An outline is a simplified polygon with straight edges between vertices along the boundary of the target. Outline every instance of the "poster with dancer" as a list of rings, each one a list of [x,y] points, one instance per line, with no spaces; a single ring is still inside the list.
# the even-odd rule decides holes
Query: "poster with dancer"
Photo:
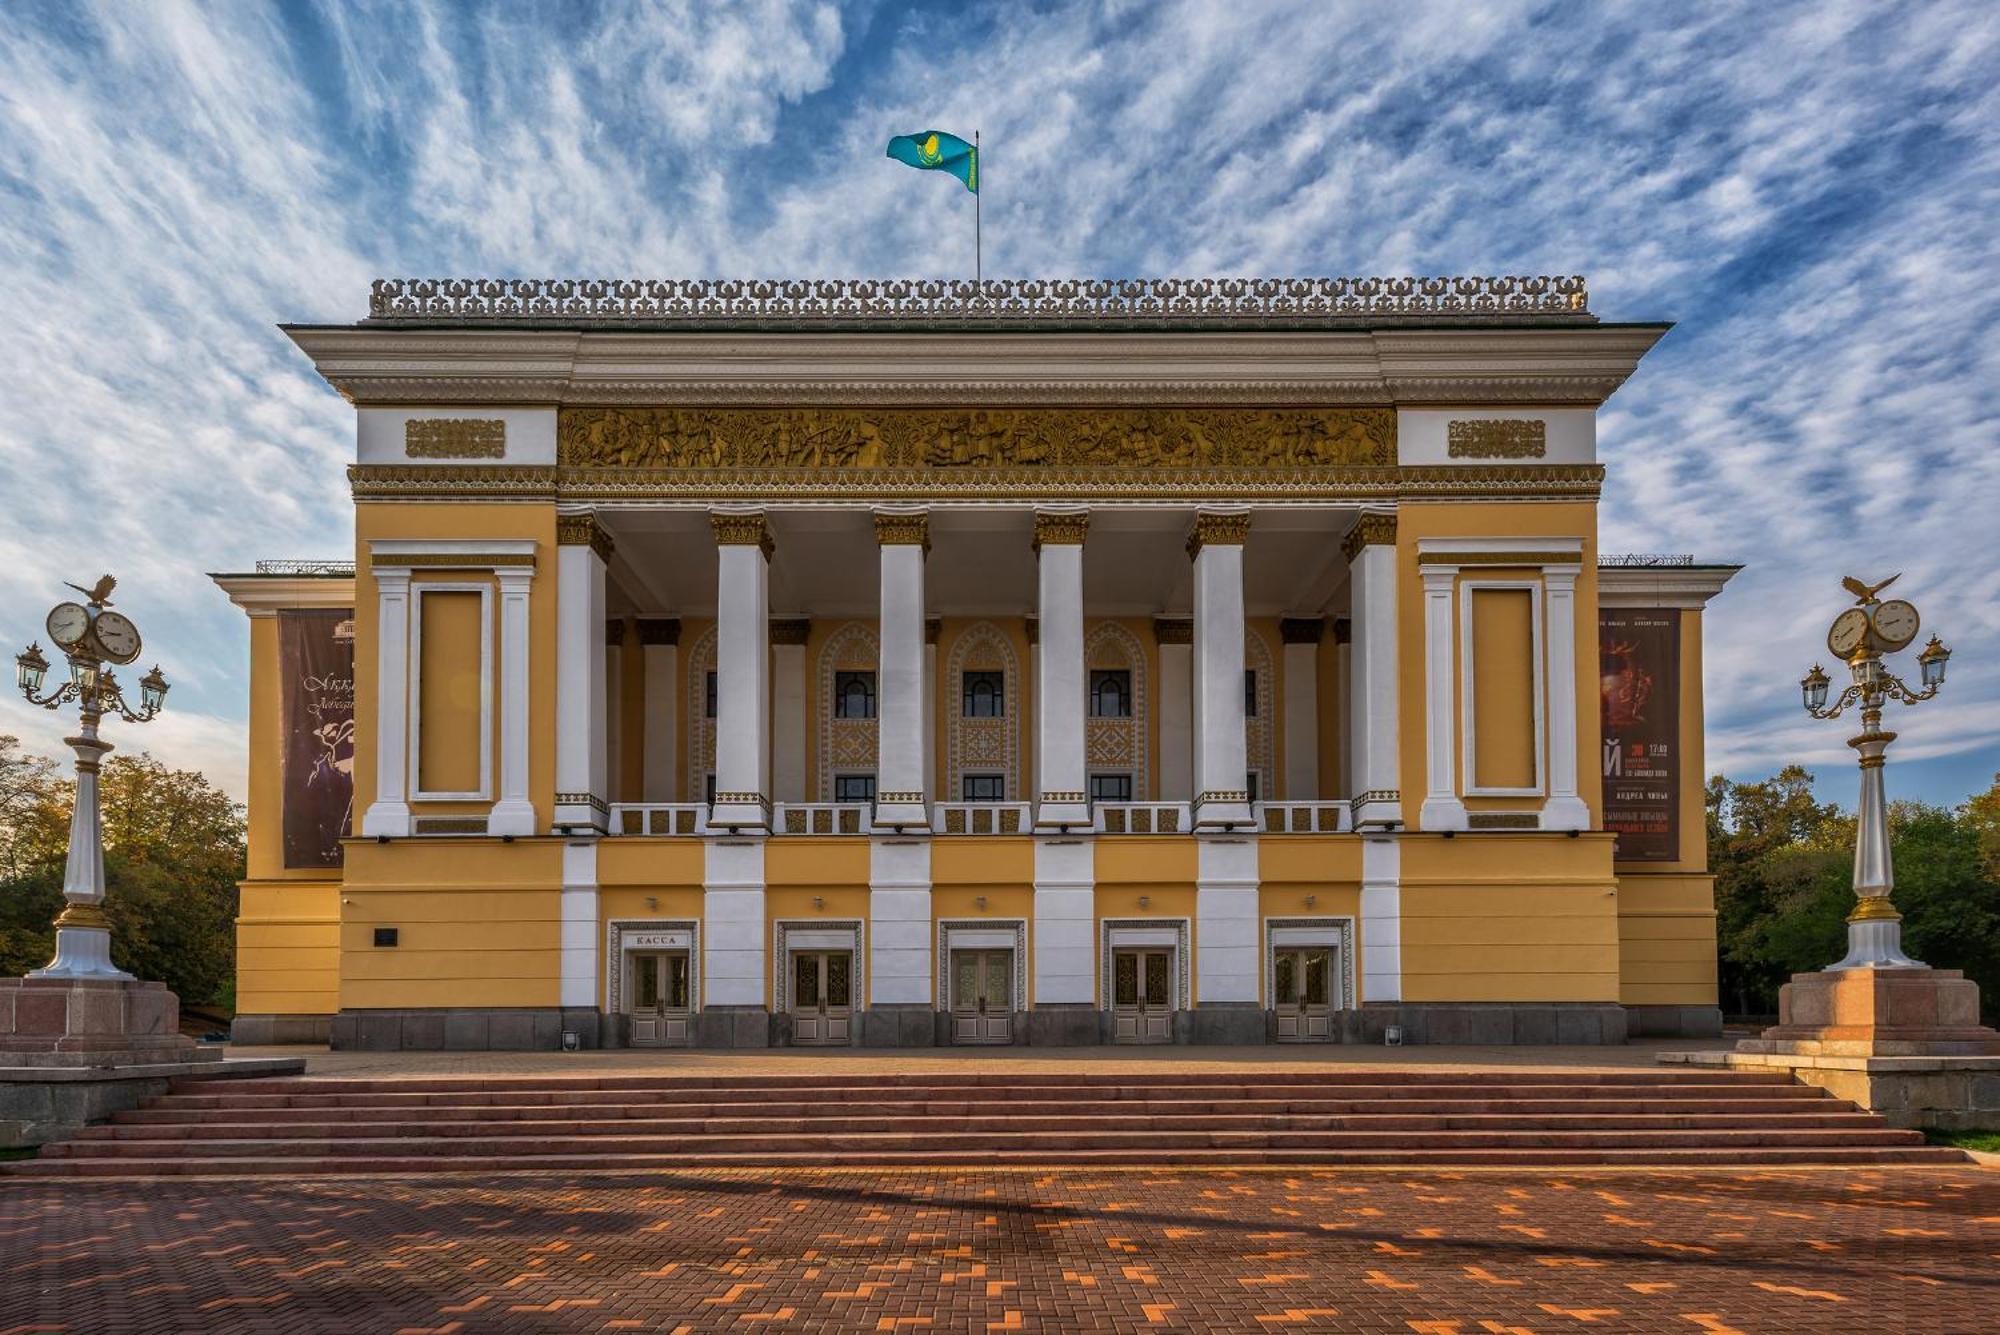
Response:
[[[1670,862],[1679,860],[1679,813],[1682,783],[1679,730],[1680,613],[1675,609],[1600,609],[1599,613],[1604,827],[1617,836],[1615,859],[1621,862]]]
[[[354,621],[352,609],[292,609],[278,612],[281,707],[284,866],[288,869],[340,867],[343,860],[341,839],[351,831],[354,753]]]

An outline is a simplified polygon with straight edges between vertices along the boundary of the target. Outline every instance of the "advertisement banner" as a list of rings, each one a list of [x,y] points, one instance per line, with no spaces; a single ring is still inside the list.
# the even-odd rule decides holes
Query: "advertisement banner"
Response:
[[[341,838],[351,831],[354,752],[354,619],[351,609],[295,609],[278,611],[281,706],[284,865],[287,869],[340,867],[343,863]]]
[[[1680,859],[1679,814],[1682,782],[1679,729],[1680,613],[1674,609],[1600,609],[1599,613],[1604,827],[1617,836],[1615,859],[1621,862],[1671,862]]]

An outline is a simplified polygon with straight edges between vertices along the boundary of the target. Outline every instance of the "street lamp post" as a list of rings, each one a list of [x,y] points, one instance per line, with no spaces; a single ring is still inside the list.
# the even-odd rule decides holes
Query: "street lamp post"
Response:
[[[50,665],[37,642],[16,657],[17,683],[29,702],[54,710],[73,700],[80,706],[80,733],[64,739],[75,751],[76,786],[63,888],[66,906],[56,921],[56,955],[50,964],[27,975],[32,978],[132,981],[132,976],[116,968],[110,957],[110,924],[102,909],[105,887],[98,781],[101,759],[114,748],[99,736],[99,720],[111,713],[135,723],[149,722],[161,712],[169,686],[157,665],[140,680],[140,707],[132,708],[111,666],[129,664],[139,656],[142,640],[131,620],[110,609],[109,593],[117,581],[106,575],[90,590],[74,584],[89,602],[64,601],[51,611],[45,624],[50,638],[66,655],[70,675],[46,694],[41,692]]]
[[[1827,637],[1828,650],[1848,665],[1851,681],[1829,706],[1831,679],[1817,663],[1801,681],[1804,708],[1815,719],[1833,719],[1858,704],[1863,730],[1847,742],[1858,752],[1861,771],[1853,881],[1857,904],[1848,918],[1848,952],[1831,970],[1927,967],[1903,953],[1900,916],[1890,903],[1894,881],[1889,839],[1884,777],[1885,751],[1898,735],[1881,727],[1883,705],[1892,699],[1911,706],[1937,696],[1951,652],[1934,635],[1918,656],[1921,689],[1913,690],[1884,665],[1884,655],[1902,651],[1915,639],[1921,621],[1915,606],[1901,599],[1880,600],[1878,594],[1898,576],[1869,587],[1850,576],[1842,581],[1858,602],[1835,617]]]

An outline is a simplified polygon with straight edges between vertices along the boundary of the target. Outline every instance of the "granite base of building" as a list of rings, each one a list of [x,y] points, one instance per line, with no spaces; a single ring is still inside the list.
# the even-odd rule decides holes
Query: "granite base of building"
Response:
[[[1378,1045],[1387,1042],[1389,1027],[1398,1027],[1403,1045],[1498,1046],[1618,1046],[1628,1041],[1626,1008],[1616,1003],[1491,1003],[1397,1002],[1365,1004],[1359,1012],[1359,1042]]]
[[[602,1042],[601,1016],[594,1008],[434,1008],[399,1010],[344,1010],[331,1017],[326,1040],[334,1051],[512,1051],[563,1050],[565,1032],[576,1034],[578,1049],[596,1049]]]
[[[304,1073],[305,1059],[297,1057],[219,1060],[204,1049],[203,1061],[169,1061],[108,1067],[31,1067],[0,1065],[0,1149],[26,1148],[72,1137],[83,1128],[167,1093],[174,1081],[295,1075]]]
[[[1723,1020],[1720,1008],[1713,1006],[1651,1005],[1625,1005],[1628,1038],[1720,1038],[1723,1031]]]
[[[230,1040],[232,1044],[251,1046],[326,1045],[330,1043],[332,1017],[325,1015],[293,1015],[263,1014],[259,1015],[238,1015],[231,1021]]]
[[[762,1006],[712,1006],[701,1011],[695,1016],[693,1046],[706,1049],[764,1049],[778,1044],[776,1016]]]

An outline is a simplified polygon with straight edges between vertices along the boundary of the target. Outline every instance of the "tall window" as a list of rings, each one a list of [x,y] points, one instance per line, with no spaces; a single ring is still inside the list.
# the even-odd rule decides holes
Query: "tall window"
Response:
[[[716,774],[711,770],[705,776],[705,800],[710,806],[714,805],[716,792]]]
[[[1090,674],[1089,713],[1091,717],[1124,719],[1132,716],[1132,694],[1131,673],[1129,669],[1093,669]]]
[[[1255,669],[1246,668],[1244,676],[1245,682],[1245,717],[1256,717],[1258,713],[1257,673]]]
[[[991,670],[978,670],[962,672],[962,716],[969,718],[996,718],[1004,715],[1004,672]]]
[[[1248,801],[1252,803],[1260,801],[1259,784],[1259,772],[1250,770],[1246,775],[1246,784],[1245,789]]]
[[[705,718],[714,720],[717,716],[717,684],[718,680],[717,671],[709,670],[705,677]]]
[[[876,674],[872,671],[837,671],[834,675],[834,717],[845,719],[871,719],[876,717]]]
[[[1107,773],[1089,775],[1090,799],[1094,802],[1130,802],[1132,798],[1132,777],[1130,773]]]
[[[964,774],[962,778],[962,800],[966,802],[1000,802],[1005,800],[1005,776],[1001,774]]]
[[[876,783],[875,776],[871,774],[848,774],[834,776],[834,802],[839,803],[850,803],[865,804],[874,802]]]

